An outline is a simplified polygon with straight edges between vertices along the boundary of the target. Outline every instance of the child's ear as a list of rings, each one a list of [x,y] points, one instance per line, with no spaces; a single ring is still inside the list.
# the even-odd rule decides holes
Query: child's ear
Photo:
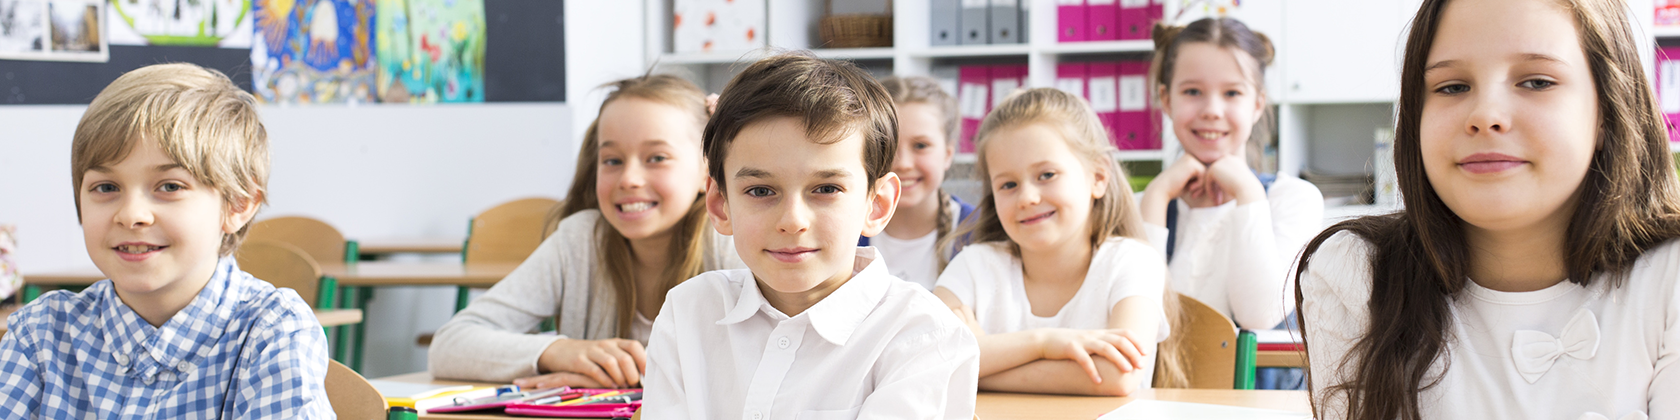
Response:
[[[242,198],[234,198],[230,199],[227,207],[228,211],[223,220],[222,230],[227,234],[234,234],[247,225],[253,218],[260,206],[256,204],[261,202],[261,193],[254,193],[252,197]]]
[[[1157,84],[1157,93],[1156,98],[1161,109],[1166,110],[1170,110],[1170,95],[1168,95],[1168,87],[1165,85],[1161,85]]]
[[[717,232],[722,235],[728,236],[733,235],[727,205],[726,192],[721,189],[714,180],[708,177],[706,184],[706,192],[705,201],[706,209],[714,227]]]
[[[901,181],[895,173],[888,172],[877,181],[872,193],[868,196],[869,205],[862,236],[872,237],[880,233],[890,221],[895,211],[897,202],[901,193]]]
[[[1108,181],[1110,176],[1105,169],[1100,169],[1093,171],[1094,185],[1093,183],[1092,196],[1093,200],[1102,199],[1106,194]]]

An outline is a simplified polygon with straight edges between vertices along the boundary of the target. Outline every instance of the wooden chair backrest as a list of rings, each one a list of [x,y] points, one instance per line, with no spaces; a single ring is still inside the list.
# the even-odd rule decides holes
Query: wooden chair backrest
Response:
[[[1185,340],[1181,345],[1181,361],[1184,365],[1190,383],[1188,388],[1203,389],[1233,389],[1237,348],[1237,331],[1233,322],[1219,311],[1196,299],[1180,294],[1179,299],[1185,321],[1181,331],[1174,331],[1173,334],[1185,334]]]
[[[252,224],[246,240],[263,239],[273,240],[290,244],[302,250],[319,264],[331,264],[345,262],[345,237],[331,225],[316,219],[297,216],[289,216],[263,220]]]
[[[472,227],[467,243],[465,262],[469,264],[478,263],[518,263],[523,261],[538,248],[546,235],[545,226],[548,215],[559,202],[548,198],[527,198],[500,204],[479,214],[472,220]]]
[[[336,361],[329,360],[329,367],[325,382],[325,390],[332,407],[339,420],[386,420],[388,407],[384,398],[365,378],[348,367]]]
[[[321,268],[311,257],[298,247],[284,242],[264,239],[246,240],[234,254],[241,269],[257,278],[268,282],[277,287],[293,288],[311,307],[315,307],[319,296]]]

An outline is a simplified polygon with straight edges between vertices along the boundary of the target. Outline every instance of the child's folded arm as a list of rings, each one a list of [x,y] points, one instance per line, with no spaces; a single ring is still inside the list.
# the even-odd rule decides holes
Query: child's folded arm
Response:
[[[544,319],[553,316],[560,305],[564,288],[566,267],[587,262],[573,261],[570,250],[564,250],[570,223],[562,222],[562,226],[510,274],[438,329],[429,353],[429,371],[435,377],[457,379],[502,382],[539,375],[539,358],[551,344],[564,336],[530,334]]]
[[[335,417],[324,387],[329,357],[326,337],[321,327],[307,311],[307,307],[299,299],[296,304],[303,309],[279,308],[253,325],[244,345],[247,349],[231,379],[227,397],[232,411],[223,415],[231,418],[292,419],[323,419]]]
[[[1093,357],[1093,362],[1104,382],[1100,383],[1091,382],[1085,368],[1070,360],[1059,360],[1041,359],[983,378],[979,382],[979,389],[984,391],[1077,395],[1126,396],[1138,387],[1134,374],[1121,372],[1116,365],[1105,358]]]

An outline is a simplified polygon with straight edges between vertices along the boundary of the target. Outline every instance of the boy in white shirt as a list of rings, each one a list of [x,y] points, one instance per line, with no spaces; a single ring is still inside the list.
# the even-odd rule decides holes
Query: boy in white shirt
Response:
[[[855,247],[856,237],[879,234],[892,216],[901,186],[890,170],[896,147],[896,117],[891,98],[868,74],[848,63],[792,53],[763,59],[740,73],[723,92],[703,136],[711,179],[706,208],[720,233],[734,236],[736,249],[750,270],[713,271],[696,277],[670,291],[650,339],[642,418],[784,419],[799,418],[972,418],[978,379],[978,349],[974,336],[956,316],[924,288],[889,275],[876,249]]]

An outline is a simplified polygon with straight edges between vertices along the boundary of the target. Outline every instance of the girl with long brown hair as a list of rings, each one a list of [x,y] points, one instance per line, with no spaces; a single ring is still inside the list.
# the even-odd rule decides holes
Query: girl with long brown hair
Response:
[[[1680,273],[1680,200],[1666,134],[1637,51],[1626,5],[1618,0],[1425,0],[1414,19],[1404,58],[1394,154],[1406,211],[1338,223],[1309,244],[1297,270],[1297,294],[1309,357],[1309,380],[1318,419],[1541,418],[1621,419],[1674,418],[1680,409],[1680,296],[1675,285]]]
[[[671,75],[650,75],[613,82],[597,119],[586,131],[572,185],[565,200],[555,213],[556,229],[517,269],[439,329],[430,353],[431,374],[437,377],[513,383],[527,387],[626,387],[638,385],[646,367],[645,346],[667,290],[704,271],[744,267],[727,236],[719,235],[708,223],[702,203],[707,169],[701,149],[701,131],[708,118],[705,94],[691,83]],[[558,335],[532,334],[540,323],[555,316]]]

